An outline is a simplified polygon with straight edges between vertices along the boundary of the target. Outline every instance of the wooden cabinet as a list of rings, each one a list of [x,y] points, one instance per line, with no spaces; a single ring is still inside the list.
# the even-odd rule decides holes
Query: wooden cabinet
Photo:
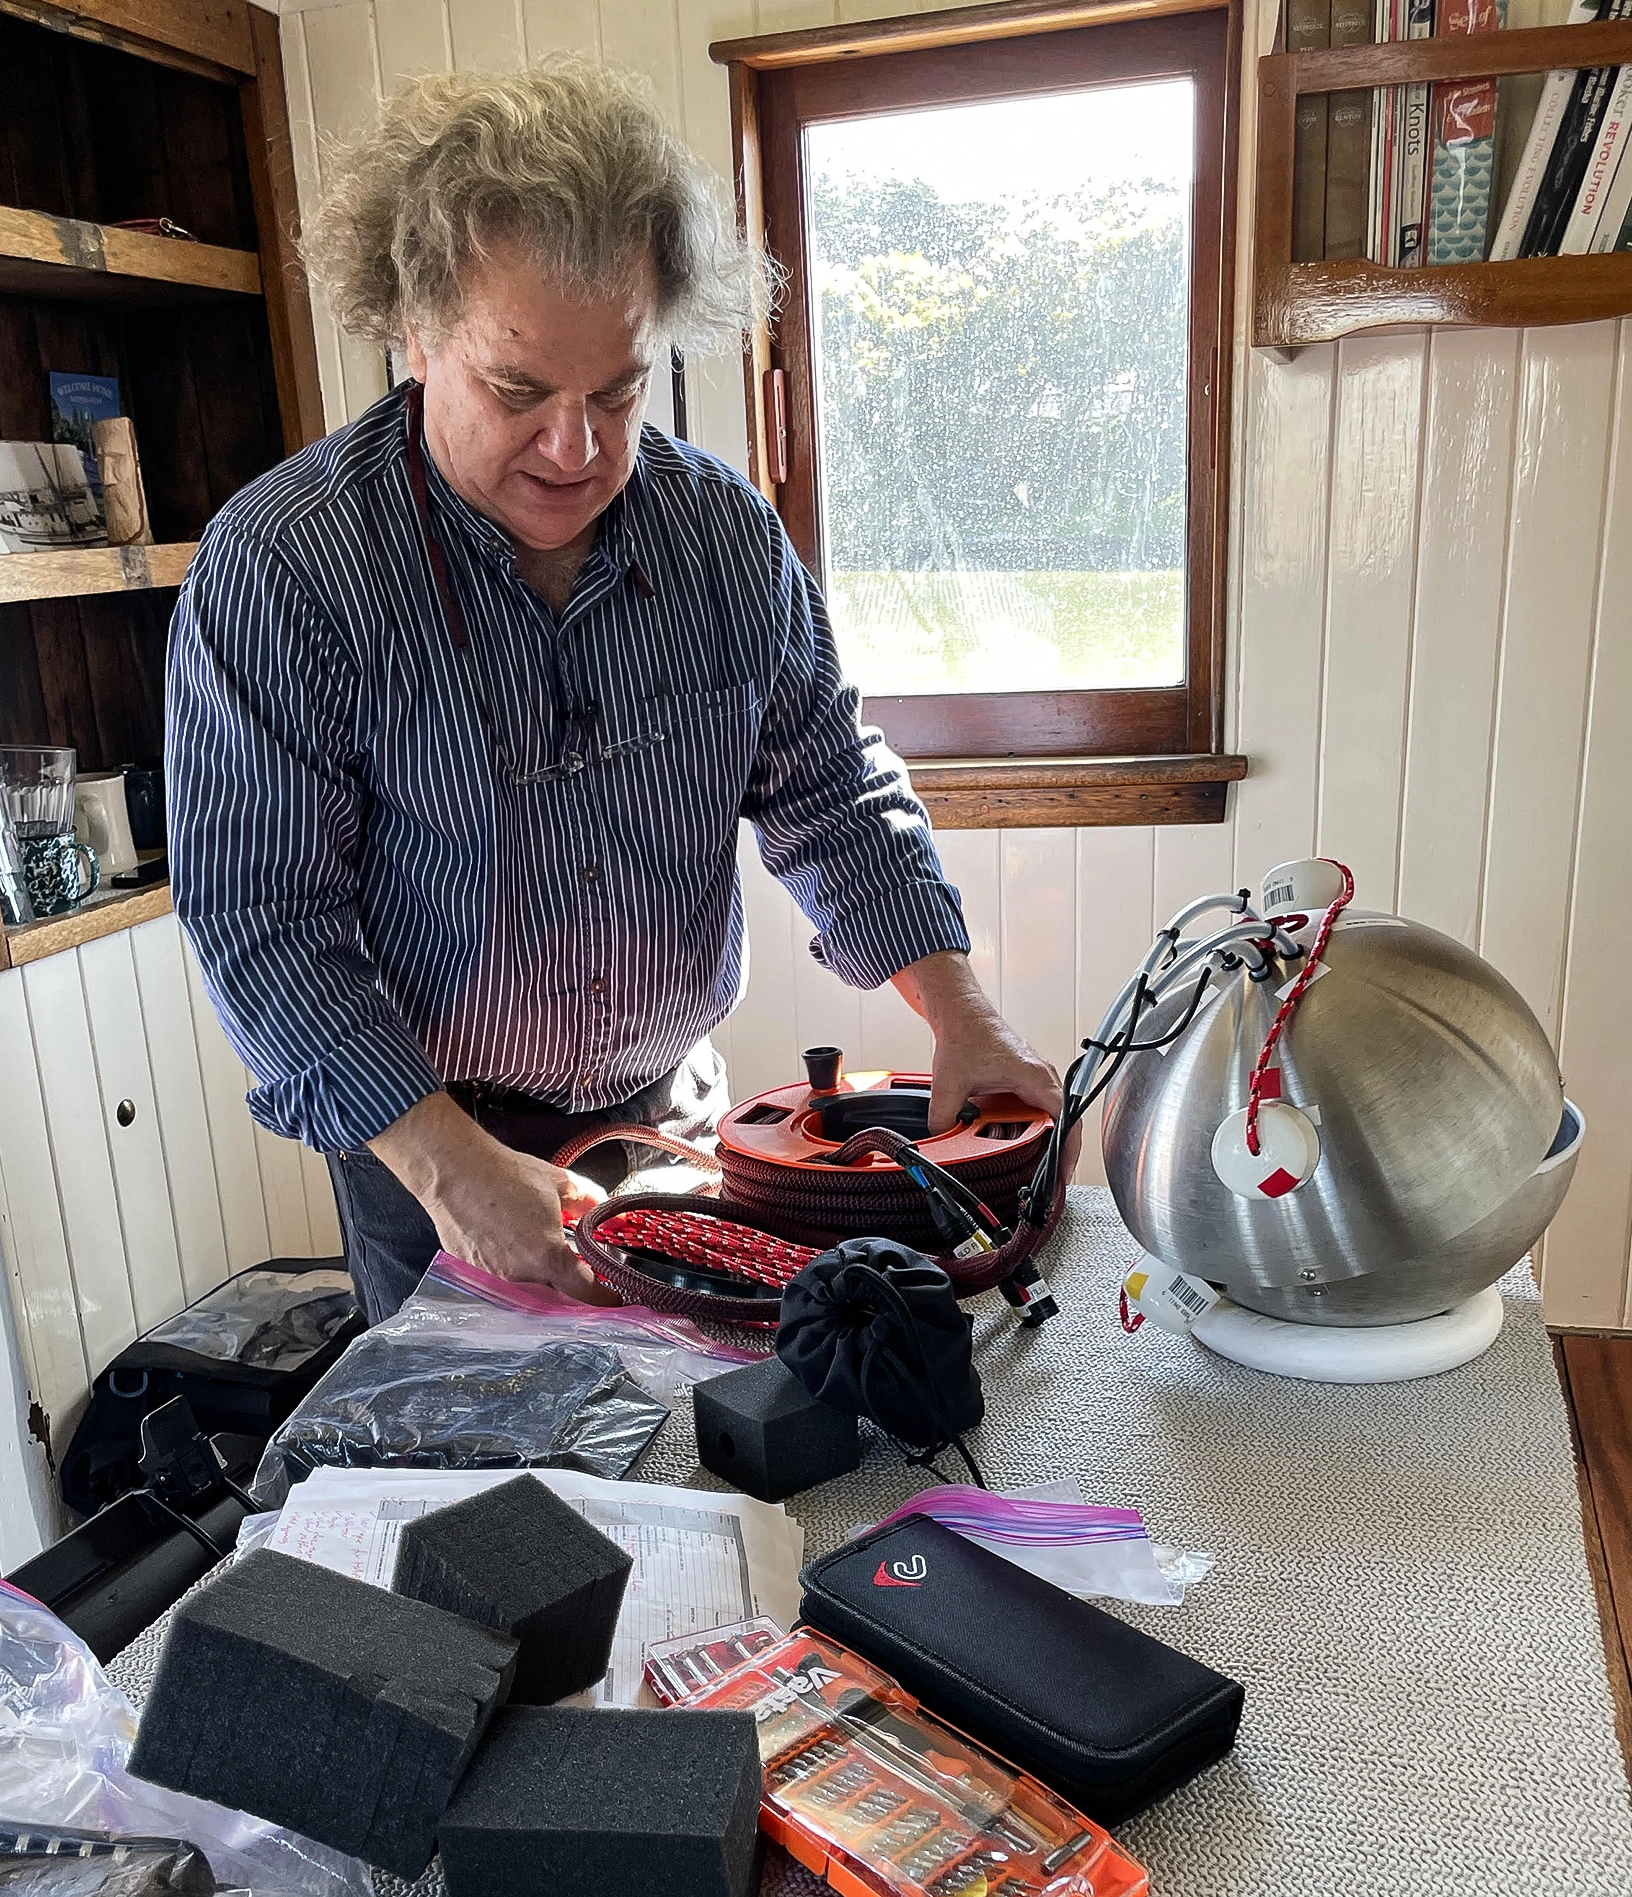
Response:
[[[1593,321],[1632,313],[1632,253],[1538,257],[1506,262],[1390,268],[1365,261],[1292,262],[1295,115],[1298,97],[1426,81],[1502,76],[1561,68],[1632,64],[1632,22],[1529,29],[1269,56],[1260,61],[1254,271],[1254,345],[1289,348],[1398,325],[1528,327]]]
[[[242,0],[81,0],[66,7],[0,0],[0,438],[49,440],[49,371],[115,375],[135,429],[156,546],[0,555],[0,742],[73,744],[82,770],[113,768],[160,751],[164,638],[176,591],[206,521],[234,491],[323,431],[309,299],[294,251],[297,211],[276,18]],[[123,221],[164,218],[198,241],[119,228]]]
[[[0,974],[0,1254],[9,1283],[13,1336],[0,1323],[0,1396],[7,1379],[7,1343],[20,1389],[0,1425],[4,1437],[12,1410],[28,1432],[20,1448],[33,1460],[34,1520],[42,1542],[54,1530],[49,1480],[40,1474],[47,1442],[58,1455],[68,1442],[94,1377],[134,1337],[239,1271],[274,1256],[336,1256],[341,1243],[326,1167],[320,1157],[255,1126],[244,1102],[250,1079],[221,1031],[174,917],[166,915]],[[0,1520],[5,1567],[26,1557],[27,1522]]]

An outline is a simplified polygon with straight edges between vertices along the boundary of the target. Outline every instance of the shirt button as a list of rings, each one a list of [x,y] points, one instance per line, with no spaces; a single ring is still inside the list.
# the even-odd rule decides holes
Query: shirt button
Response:
[[[587,883],[593,883],[598,879],[600,872],[599,864],[590,863],[583,866],[581,872],[583,880]]]
[[[593,1074],[585,1073],[579,1077],[578,1085],[581,1091],[587,1091],[592,1087],[594,1080]]]
[[[596,996],[604,993],[607,985],[604,979],[598,977],[591,980],[589,984],[589,991]]]
[[[567,774],[575,774],[584,767],[584,759],[578,752],[568,752],[563,759],[563,768]]]

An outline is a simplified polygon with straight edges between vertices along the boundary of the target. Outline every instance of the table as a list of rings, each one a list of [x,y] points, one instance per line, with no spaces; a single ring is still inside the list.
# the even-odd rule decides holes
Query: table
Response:
[[[1236,1753],[1119,1833],[1150,1870],[1154,1897],[1625,1897],[1632,1892],[1632,1820],[1583,1541],[1568,1428],[1533,1280],[1521,1265],[1502,1283],[1508,1322],[1485,1357],[1449,1375],[1400,1386],[1316,1387],[1240,1368],[1148,1325],[1131,1338],[1120,1329],[1115,1291],[1137,1251],[1103,1190],[1075,1188],[1045,1261],[1062,1313],[1039,1333],[1022,1332],[996,1293],[972,1303],[989,1416],[969,1444],[993,1488],[1077,1476],[1089,1500],[1141,1507],[1156,1539],[1217,1553],[1219,1565],[1180,1608],[1115,1607],[1130,1620],[1244,1682],[1247,1708]],[[876,1439],[857,1473],[792,1499],[812,1556],[916,1492],[923,1479]],[[675,1415],[637,1471],[643,1478],[720,1487],[697,1469],[689,1415]],[[161,1622],[108,1668],[138,1699],[156,1655]],[[824,1888],[779,1853],[767,1863],[763,1897],[805,1897]],[[417,1897],[441,1888],[435,1870],[411,1888]],[[382,1894],[408,1888],[380,1877]]]

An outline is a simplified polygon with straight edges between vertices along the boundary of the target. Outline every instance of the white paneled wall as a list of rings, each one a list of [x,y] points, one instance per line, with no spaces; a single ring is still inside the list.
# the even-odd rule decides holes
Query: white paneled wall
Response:
[[[1226,825],[1183,829],[946,834],[942,854],[965,896],[979,970],[1009,1016],[1061,1062],[1155,928],[1189,895],[1254,881],[1275,861],[1316,848],[1353,864],[1362,901],[1418,917],[1478,947],[1510,976],[1560,1043],[1569,1085],[1591,1128],[1573,1192],[1545,1248],[1547,1312],[1559,1325],[1632,1325],[1627,1266],[1632,1203],[1632,998],[1612,945],[1632,916],[1632,441],[1632,324],[1527,332],[1407,333],[1309,349],[1288,362],[1238,347],[1228,741],[1253,759]],[[284,44],[304,195],[320,184],[322,139],[356,124],[401,76],[426,69],[507,70],[555,46],[599,51],[647,74],[672,122],[722,175],[731,165],[726,77],[706,56],[710,40],[915,10],[868,0],[357,0],[284,16]],[[804,948],[808,930],[748,854],[752,973],[748,997],[722,1035],[739,1093],[788,1079],[802,1044],[837,1039],[867,1065],[924,1060],[928,1039],[891,992],[859,998],[814,967]],[[733,361],[690,365],[693,435],[738,466],[746,455],[740,367]],[[333,423],[359,411],[382,387],[378,364],[320,321],[326,403]],[[1251,72],[1259,20],[1248,17],[1246,58]]]
[[[6,1450],[23,1458],[17,1471],[0,1464],[0,1569],[26,1558],[30,1525],[42,1540],[53,1528],[44,1438],[58,1455],[67,1445],[93,1379],[137,1335],[240,1270],[274,1256],[336,1255],[342,1248],[328,1176],[321,1159],[255,1128],[244,1105],[249,1078],[218,1027],[175,919],[168,916],[0,975],[0,1255],[10,1276],[12,1330],[0,1325],[0,1437],[17,1409],[25,1427]],[[15,1479],[26,1478],[27,1508]]]

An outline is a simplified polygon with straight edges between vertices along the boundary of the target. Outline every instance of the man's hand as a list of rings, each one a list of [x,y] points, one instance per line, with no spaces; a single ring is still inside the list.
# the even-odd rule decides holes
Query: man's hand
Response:
[[[594,1182],[507,1147],[477,1126],[445,1093],[425,1097],[368,1145],[427,1211],[444,1251],[504,1279],[542,1284],[588,1303],[615,1303],[615,1295],[599,1285],[565,1237],[563,1227],[606,1196]]]
[[[1054,1117],[1061,1111],[1062,1091],[1059,1074],[1006,1023],[986,997],[963,954],[945,951],[920,960],[893,977],[893,984],[908,1003],[928,1022],[936,1039],[928,1129],[932,1135],[950,1129],[963,1105],[976,1093],[1007,1092]]]

